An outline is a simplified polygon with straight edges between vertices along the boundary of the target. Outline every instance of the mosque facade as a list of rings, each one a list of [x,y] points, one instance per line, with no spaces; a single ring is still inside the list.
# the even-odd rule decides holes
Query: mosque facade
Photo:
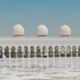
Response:
[[[80,56],[80,38],[78,37],[74,37],[72,36],[70,27],[66,25],[63,25],[60,29],[60,35],[57,37],[49,37],[48,34],[48,28],[44,25],[39,25],[37,28],[36,32],[36,36],[34,37],[29,37],[24,36],[24,29],[22,25],[18,24],[14,26],[12,30],[12,36],[10,37],[1,37],[0,40],[0,57],[1,59],[4,55],[8,58],[10,57],[13,58],[19,57],[17,58],[25,57],[23,58],[32,57],[49,57],[47,56],[52,57],[59,57],[59,56],[63,57],[68,56],[66,57],[74,56],[72,57]]]

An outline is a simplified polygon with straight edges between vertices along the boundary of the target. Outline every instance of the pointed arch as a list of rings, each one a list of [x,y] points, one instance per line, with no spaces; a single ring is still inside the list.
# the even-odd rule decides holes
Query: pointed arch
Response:
[[[32,46],[30,48],[31,54],[30,52],[30,57],[34,57],[35,52],[35,48],[36,47]]]
[[[0,46],[0,58],[2,58],[3,54],[2,50],[3,50],[2,46]]]
[[[4,54],[8,59],[9,57],[9,48],[10,47],[6,46],[4,48]]]
[[[41,57],[41,48],[42,47],[38,46],[37,45],[36,50],[37,57]]]
[[[25,52],[24,56],[25,58],[28,57],[28,46],[24,46],[24,54]]]
[[[65,46],[62,46],[60,47],[61,51],[60,50],[61,57],[64,57],[65,55]]]
[[[47,55],[47,46],[44,46],[42,47],[43,57],[47,57],[46,53]]]
[[[19,46],[18,45],[17,54],[19,58],[22,57],[22,48],[23,47]]]
[[[78,46],[78,56],[80,56],[80,46]]]
[[[77,50],[76,52],[77,49],[76,46],[72,46],[72,56],[75,57],[77,53],[76,54]]]
[[[11,46],[11,57],[14,58],[16,57],[16,50],[15,46]]]
[[[59,46],[55,46],[54,49],[54,53],[55,57],[59,57]]]
[[[71,48],[72,47],[68,46],[66,48],[66,56],[69,57],[71,56]]]
[[[53,46],[49,46],[48,49],[48,51],[49,57],[53,57]]]

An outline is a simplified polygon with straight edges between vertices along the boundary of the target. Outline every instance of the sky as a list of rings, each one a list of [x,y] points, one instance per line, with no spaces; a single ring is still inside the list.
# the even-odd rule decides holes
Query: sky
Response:
[[[12,29],[14,25],[19,24],[20,24],[24,27],[25,31],[25,35],[28,36],[35,36],[36,34],[36,27],[41,24],[43,24],[47,26],[49,30],[49,36],[55,36],[59,35],[59,30],[62,25],[66,24],[70,27],[72,31],[72,35],[75,35],[80,36],[80,0],[0,0],[0,36],[11,36]]]

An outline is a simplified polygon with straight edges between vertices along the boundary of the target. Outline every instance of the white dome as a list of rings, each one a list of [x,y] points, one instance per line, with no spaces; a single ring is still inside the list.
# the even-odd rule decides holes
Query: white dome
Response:
[[[24,28],[21,26],[23,25],[17,24],[13,27],[12,31],[12,35],[15,36],[23,36],[24,34]]]
[[[67,25],[63,25],[60,29],[60,36],[71,36],[71,30],[69,26]]]
[[[48,28],[44,25],[39,25],[37,28],[37,36],[47,36],[48,34]]]

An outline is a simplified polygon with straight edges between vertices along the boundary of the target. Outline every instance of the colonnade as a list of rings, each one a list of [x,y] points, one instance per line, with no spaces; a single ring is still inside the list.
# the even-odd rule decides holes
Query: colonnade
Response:
[[[17,58],[25,57],[23,58],[32,57],[59,57],[59,56],[63,57],[67,56],[66,57],[74,56],[72,57],[80,56],[80,46],[56,46],[58,45],[54,46],[47,46],[43,45],[45,46],[35,46],[37,47],[33,46],[20,46],[14,47],[16,46],[10,46],[12,47],[6,46],[4,47],[0,46],[0,58],[1,58],[5,55],[7,58],[12,57],[10,58],[14,58],[19,57]]]

